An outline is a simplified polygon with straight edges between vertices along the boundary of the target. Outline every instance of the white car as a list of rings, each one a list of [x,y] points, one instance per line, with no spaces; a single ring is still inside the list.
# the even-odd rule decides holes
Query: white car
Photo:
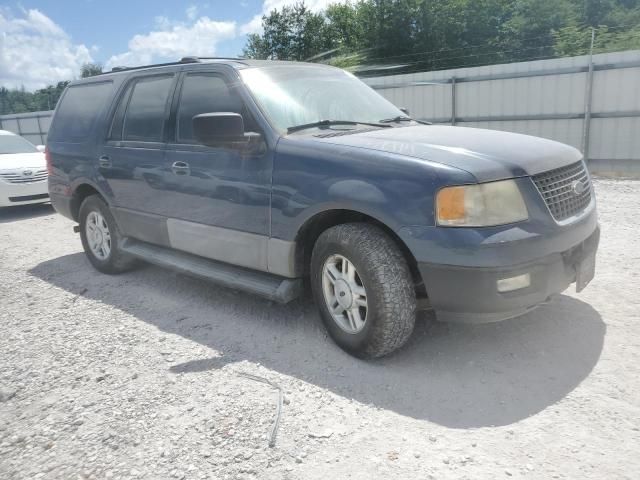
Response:
[[[0,207],[49,202],[47,179],[47,169],[44,151],[44,146],[35,146],[22,137],[8,131],[0,130]]]

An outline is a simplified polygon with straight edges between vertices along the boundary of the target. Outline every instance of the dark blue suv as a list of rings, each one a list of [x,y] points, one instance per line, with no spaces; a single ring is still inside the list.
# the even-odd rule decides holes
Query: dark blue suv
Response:
[[[307,277],[328,332],[343,349],[362,357],[378,357],[399,348],[411,335],[418,306],[431,307],[440,321],[491,322],[522,315],[576,281],[578,292],[593,278],[599,233],[593,189],[582,155],[572,147],[535,137],[478,129],[429,125],[414,120],[349,73],[336,68],[314,64],[188,57],[176,63],[124,69],[71,83],[58,104],[48,138],[49,188],[55,210],[79,223],[82,244],[91,263],[103,273],[119,273],[131,268],[141,259],[282,302],[299,297]]]

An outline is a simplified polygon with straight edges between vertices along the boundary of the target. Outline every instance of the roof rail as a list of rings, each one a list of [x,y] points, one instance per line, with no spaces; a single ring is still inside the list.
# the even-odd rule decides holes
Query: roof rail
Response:
[[[198,57],[183,57],[180,61],[174,62],[170,62],[155,64],[144,65],[131,67],[119,66],[113,67],[110,72],[103,72],[105,73],[136,70],[155,67],[178,65],[186,63],[199,63]]]
[[[243,57],[194,57],[200,60],[232,60],[243,61],[248,60],[247,58]],[[186,57],[189,58],[191,57]]]
[[[187,56],[182,58],[176,62],[171,62],[155,64],[144,65],[132,67],[118,66],[114,67],[108,72],[103,72],[103,74],[106,73],[137,70],[148,68],[157,67],[177,65],[188,63],[201,63],[202,60],[229,60],[242,61],[247,59],[239,57],[205,57]]]

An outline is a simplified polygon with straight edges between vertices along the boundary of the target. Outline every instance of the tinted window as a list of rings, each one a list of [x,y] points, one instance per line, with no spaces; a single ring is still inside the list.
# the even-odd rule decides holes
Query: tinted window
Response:
[[[130,84],[127,88],[125,92],[120,99],[117,109],[114,115],[109,133],[108,138],[112,140],[121,140],[122,138],[124,117],[131,93],[134,84]]]
[[[48,138],[53,141],[70,142],[77,142],[86,140],[98,116],[102,111],[112,91],[112,82],[106,82],[78,85],[69,87],[57,108],[54,121]]]
[[[123,140],[149,141],[162,141],[162,133],[165,120],[167,100],[173,80],[173,76],[164,76],[142,79],[137,81],[134,86],[124,120]]]
[[[209,74],[187,75],[183,83],[178,113],[177,137],[180,142],[193,142],[192,118],[196,115],[203,113],[218,112],[225,112],[242,113],[242,103],[236,93],[231,91],[223,79],[219,76]]]

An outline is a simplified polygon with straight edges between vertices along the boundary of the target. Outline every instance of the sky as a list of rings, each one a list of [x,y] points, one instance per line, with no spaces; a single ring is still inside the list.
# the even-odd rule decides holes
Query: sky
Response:
[[[0,86],[32,90],[78,77],[82,65],[89,62],[102,64],[107,69],[117,66],[129,66],[177,60],[183,56],[240,56],[248,33],[260,33],[262,15],[282,6],[296,3],[296,0],[211,0],[182,2],[175,0],[18,0],[0,0]],[[315,11],[320,10],[336,0],[305,0],[306,5]]]

